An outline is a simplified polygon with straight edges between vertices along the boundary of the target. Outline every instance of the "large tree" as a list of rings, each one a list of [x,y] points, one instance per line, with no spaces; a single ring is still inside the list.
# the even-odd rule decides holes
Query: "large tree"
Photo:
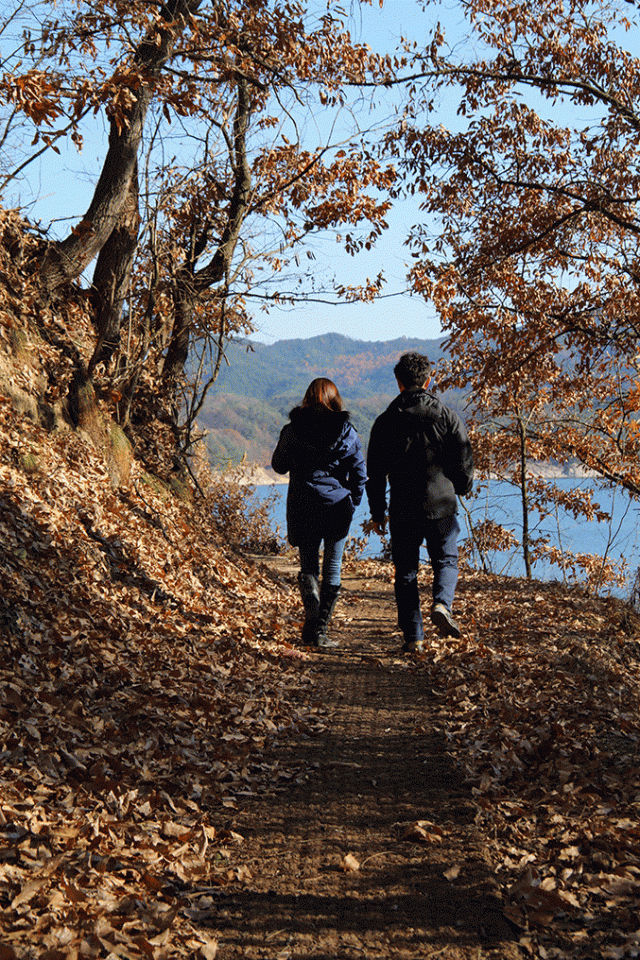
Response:
[[[473,0],[460,6],[466,17],[467,33],[449,40],[438,24],[429,47],[407,51],[411,93],[401,124],[385,146],[402,165],[411,190],[419,195],[425,219],[410,232],[413,288],[435,302],[457,363],[455,383],[474,390],[480,414],[508,415],[503,398],[521,395],[523,383],[546,399],[527,428],[545,454],[564,461],[576,457],[591,470],[637,495],[640,491],[640,451],[635,430],[640,324],[640,222],[637,209],[640,187],[640,59],[630,52],[627,40],[637,9],[621,0],[509,3],[498,0]],[[519,443],[519,420],[513,417],[511,458]]]
[[[403,170],[407,193],[418,196],[424,216],[409,232],[412,288],[436,304],[454,361],[444,385],[460,386],[469,393],[468,415],[473,422],[480,466],[519,485],[523,500],[523,547],[527,564],[546,549],[544,542],[532,540],[528,514],[563,507],[590,516],[598,508],[576,491],[567,499],[555,485],[527,479],[535,461],[579,462],[603,480],[640,495],[640,439],[637,428],[640,327],[640,221],[637,208],[640,191],[640,60],[630,52],[629,38],[637,34],[637,8],[620,0],[538,0],[524,5],[495,0],[468,0],[455,8],[462,14],[452,36],[438,23],[428,45],[407,44],[403,76],[409,92],[401,122],[383,146]]]
[[[173,417],[194,340],[216,342],[219,364],[226,337],[251,326],[242,297],[255,282],[257,264],[280,273],[315,231],[333,232],[350,253],[374,241],[385,225],[388,188],[394,173],[367,155],[363,132],[353,117],[354,89],[374,71],[379,58],[351,41],[340,5],[329,3],[319,16],[312,5],[262,0],[171,0],[163,5],[147,0],[103,0],[93,5],[65,0],[54,21],[44,5],[16,0],[2,32],[19,15],[33,23],[4,62],[0,96],[7,104],[7,133],[17,113],[33,124],[43,144],[53,150],[63,134],[80,141],[88,110],[105,116],[109,130],[108,144],[91,203],[66,237],[46,242],[37,272],[43,304],[54,300],[96,260],[91,292],[97,341],[90,357],[76,356],[76,381],[105,378],[125,396],[120,410],[125,422],[130,420],[133,393],[146,383],[146,396],[164,397]],[[362,296],[370,296],[375,284],[363,284]],[[14,175],[24,174],[24,163],[16,163]],[[120,336],[123,317],[127,324],[127,338]]]

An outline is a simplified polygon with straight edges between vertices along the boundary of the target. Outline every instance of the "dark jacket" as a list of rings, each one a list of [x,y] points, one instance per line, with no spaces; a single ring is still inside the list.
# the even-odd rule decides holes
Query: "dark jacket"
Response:
[[[290,422],[284,426],[272,458],[272,467],[279,474],[290,473],[287,501],[287,531],[291,545],[299,545],[301,537],[310,535],[329,536],[338,539],[347,534],[355,507],[361,502],[365,487],[366,469],[360,441],[347,412],[333,412],[323,407],[295,407],[290,414]]]
[[[471,446],[463,423],[459,416],[434,396],[423,389],[408,389],[403,391],[375,421],[371,431],[367,463],[368,473],[367,492],[372,520],[383,522],[386,510],[386,487],[388,478],[390,491],[389,516],[393,520],[439,519],[453,515],[457,510],[456,494],[465,495],[471,492],[473,480],[473,462]]]

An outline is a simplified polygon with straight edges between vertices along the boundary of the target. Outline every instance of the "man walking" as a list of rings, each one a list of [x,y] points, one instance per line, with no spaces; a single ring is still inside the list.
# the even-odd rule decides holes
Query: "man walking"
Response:
[[[473,482],[473,460],[471,446],[463,423],[459,416],[427,391],[430,378],[430,360],[419,353],[411,352],[401,356],[394,370],[400,394],[376,420],[371,430],[367,463],[368,473],[367,492],[373,528],[379,534],[384,532],[387,501],[387,479],[390,493],[389,514],[392,559],[395,566],[394,586],[399,625],[404,637],[404,652],[422,650],[424,633],[417,579],[420,547],[425,540],[433,572],[433,600],[431,620],[443,636],[460,637],[460,629],[451,612],[458,575],[457,539],[460,529],[457,519],[457,496],[470,494]]]

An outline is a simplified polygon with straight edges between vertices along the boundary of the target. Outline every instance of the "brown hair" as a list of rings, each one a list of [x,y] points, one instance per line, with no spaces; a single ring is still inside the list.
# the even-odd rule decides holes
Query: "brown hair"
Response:
[[[309,407],[313,406],[322,407],[334,412],[338,412],[342,411],[343,407],[342,399],[336,385],[328,378],[321,377],[313,380],[307,389],[301,405],[303,407]]]

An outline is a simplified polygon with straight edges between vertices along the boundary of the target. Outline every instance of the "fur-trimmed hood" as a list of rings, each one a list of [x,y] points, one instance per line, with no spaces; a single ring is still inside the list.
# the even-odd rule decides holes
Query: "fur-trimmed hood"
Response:
[[[289,417],[292,429],[297,441],[314,449],[331,449],[341,442],[350,431],[346,428],[350,425],[350,414],[346,411],[335,412],[321,406],[314,406],[308,407],[296,406],[290,412]]]

